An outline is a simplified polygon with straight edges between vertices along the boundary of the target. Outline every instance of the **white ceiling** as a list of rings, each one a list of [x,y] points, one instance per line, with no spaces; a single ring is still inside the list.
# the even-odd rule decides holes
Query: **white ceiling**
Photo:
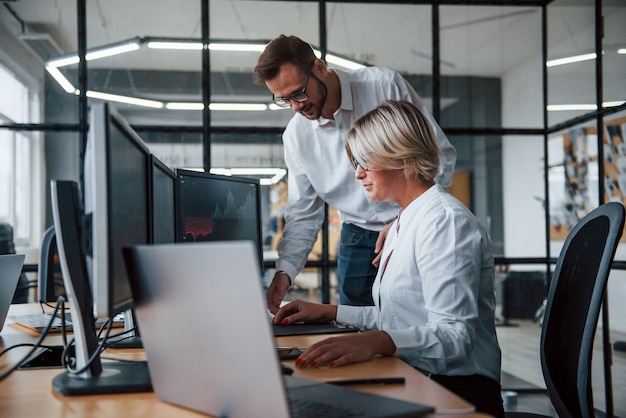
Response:
[[[441,69],[444,74],[498,76],[540,53],[541,18],[539,7],[442,6],[440,10],[441,26]],[[329,51],[345,55],[374,64],[391,66],[402,72],[416,74],[432,73],[431,52],[431,25],[430,6],[375,4],[328,3],[326,7]],[[87,0],[87,31],[88,49],[136,37],[158,36],[201,38],[200,1],[184,0]],[[318,41],[318,4],[313,2],[210,0],[210,37],[222,39],[267,40],[281,33],[293,33],[314,44]],[[57,0],[51,1],[17,0],[8,4],[27,25],[26,31],[48,32],[65,53],[75,52],[77,48],[76,0]],[[593,47],[593,38],[568,43],[577,34],[583,34],[593,27],[593,17],[587,8],[574,6],[554,8],[551,14],[550,34],[551,54],[556,55],[573,53]],[[195,69],[201,66],[198,52],[177,54],[139,53],[109,61],[105,65],[144,68]],[[211,68],[216,71],[251,71],[257,54],[237,54],[215,53],[212,57]],[[567,0],[567,4],[591,2]]]
[[[541,65],[541,15],[539,7],[499,6],[440,6],[441,73],[445,75],[470,75],[482,77],[501,77],[530,62],[539,69]],[[326,7],[327,45],[330,52],[372,64],[392,67],[405,74],[432,74],[431,7],[426,5],[343,3],[328,3]],[[87,49],[139,37],[158,36],[184,38],[201,38],[201,0],[87,0]],[[319,40],[318,2],[276,1],[210,0],[210,35],[211,39],[268,40],[281,33],[295,34],[315,45]],[[555,0],[548,9],[548,58],[555,58],[592,51],[594,47],[593,0]],[[6,3],[25,24],[24,32],[41,32],[49,34],[59,46],[62,53],[74,53],[77,49],[76,0],[17,0]],[[90,68],[140,69],[198,71],[202,68],[199,52],[166,52],[143,49],[136,52],[92,62]],[[626,0],[604,0],[605,16],[605,45],[609,51],[619,45],[626,48]],[[259,53],[238,53],[212,52],[211,66],[212,72],[251,73]],[[626,85],[626,56],[606,53],[604,66],[607,85]],[[565,66],[558,69],[555,85],[560,81],[593,80],[595,67],[590,64]],[[624,99],[623,90],[617,89],[619,98],[606,98],[610,100]],[[443,98],[449,102],[455,98]]]

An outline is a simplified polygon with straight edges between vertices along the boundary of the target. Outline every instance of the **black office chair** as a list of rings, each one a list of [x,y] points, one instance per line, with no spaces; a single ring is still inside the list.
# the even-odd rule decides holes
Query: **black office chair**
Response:
[[[616,249],[624,227],[624,207],[618,202],[607,203],[592,211],[577,224],[568,235],[558,259],[549,288],[541,336],[540,349],[541,365],[549,397],[559,417],[595,417],[591,384],[591,366],[593,342],[608,278]],[[506,412],[506,418],[540,416],[536,414],[518,412]]]
[[[0,254],[16,254],[14,241],[13,228],[9,223],[0,223]],[[27,303],[28,301],[30,287],[30,283],[25,273],[23,271],[20,276],[16,290],[11,303],[17,304],[20,303]]]
[[[38,292],[39,302],[56,302],[58,296],[66,296],[64,286],[59,257],[57,249],[55,228],[51,225],[44,233],[41,240],[39,261],[38,268]]]

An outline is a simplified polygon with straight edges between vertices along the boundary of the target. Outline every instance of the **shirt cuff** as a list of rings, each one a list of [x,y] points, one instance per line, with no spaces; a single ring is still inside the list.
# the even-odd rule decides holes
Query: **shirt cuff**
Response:
[[[360,328],[359,323],[360,310],[358,306],[338,305],[337,310],[336,320],[339,322],[346,323]]]
[[[286,273],[289,277],[290,282],[289,287],[293,286],[296,277],[298,273],[298,270],[289,263],[284,261],[278,260],[277,259],[275,270],[276,268],[276,272],[282,271]]]

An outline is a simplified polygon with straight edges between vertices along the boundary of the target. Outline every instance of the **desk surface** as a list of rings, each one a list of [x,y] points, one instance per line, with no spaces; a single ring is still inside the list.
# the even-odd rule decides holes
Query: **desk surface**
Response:
[[[0,417],[40,418],[44,414],[53,417],[81,417],[142,416],[154,418],[165,417],[206,417],[204,415],[159,401],[153,393],[123,394],[63,397],[52,390],[52,378],[62,372],[61,368],[41,370],[16,371],[0,384]],[[453,413],[455,417],[486,417],[482,414],[472,413],[473,406],[394,357],[383,357],[367,362],[331,369],[298,369],[289,361],[283,362],[295,369],[294,376],[321,381],[352,378],[405,376],[406,384],[350,386],[355,389],[434,406],[438,417]],[[2,349],[21,343],[33,343],[39,335],[8,320],[0,334]],[[279,337],[276,344],[306,347],[325,335]],[[105,351],[105,357],[114,357],[131,360],[144,360],[145,356],[142,349],[117,349]],[[0,373],[4,371],[7,364],[13,364],[28,352],[28,348],[18,348],[8,353],[0,359]],[[40,312],[39,304],[12,305],[9,315],[28,313]],[[45,339],[46,344],[61,344],[61,336],[53,335]]]

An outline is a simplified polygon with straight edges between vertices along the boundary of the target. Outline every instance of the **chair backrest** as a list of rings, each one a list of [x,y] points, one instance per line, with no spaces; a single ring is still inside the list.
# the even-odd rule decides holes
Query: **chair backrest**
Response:
[[[65,296],[65,292],[57,246],[55,229],[53,225],[44,232],[41,240],[39,261],[38,268],[38,292],[39,302],[55,302],[58,296]]]
[[[0,254],[16,254],[13,233],[13,227],[7,223],[0,223]],[[12,303],[28,303],[29,287],[29,282],[26,274],[22,272],[19,279],[16,291],[13,297]]]
[[[554,407],[560,417],[594,417],[593,396],[591,386],[591,371],[592,347],[600,311],[612,262],[624,227],[624,207],[619,203],[611,202],[602,205],[585,216],[569,233],[559,256],[549,288],[541,338],[541,364],[548,392]]]

